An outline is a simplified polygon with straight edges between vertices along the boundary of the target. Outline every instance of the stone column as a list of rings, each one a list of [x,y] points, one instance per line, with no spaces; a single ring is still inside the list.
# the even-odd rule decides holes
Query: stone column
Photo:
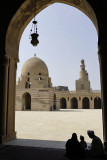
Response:
[[[67,109],[71,109],[71,101],[69,96],[66,100],[67,104]]]
[[[82,98],[80,96],[78,99],[78,109],[82,109]]]
[[[57,97],[56,106],[57,110],[60,110],[60,101],[59,97]]]
[[[103,126],[103,136],[105,149],[107,152],[107,44],[104,45],[104,44],[100,45],[99,44],[98,56],[99,56],[100,72],[101,89],[102,105],[102,110]]]
[[[16,75],[17,63],[18,61],[16,59],[12,58],[10,58],[9,63],[9,67],[8,82],[8,107],[7,122],[7,133],[6,140],[3,141],[6,141],[11,140],[16,138],[15,127],[15,106],[16,90]]]
[[[89,100],[90,105],[90,109],[94,109],[94,100],[89,99],[91,100]]]
[[[7,133],[7,123],[6,125],[7,121],[7,99],[8,89],[7,91],[8,85],[8,69],[9,61],[8,57],[7,57],[4,55],[0,55],[0,143],[2,143],[3,137],[5,137]]]

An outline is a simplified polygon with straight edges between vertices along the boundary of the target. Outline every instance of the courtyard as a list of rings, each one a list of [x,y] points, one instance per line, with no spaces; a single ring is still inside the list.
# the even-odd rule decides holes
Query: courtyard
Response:
[[[87,136],[87,130],[94,130],[96,135],[100,137],[103,141],[102,121],[102,110],[100,109],[96,110],[94,109],[84,110],[86,109],[81,109],[75,110],[77,109],[74,109],[70,110],[50,111],[16,111],[15,114],[16,115],[15,122],[15,129],[17,133],[17,139],[12,141],[6,144],[20,145],[41,147],[54,148],[60,148],[64,149],[66,141],[70,138],[73,132],[76,132],[78,136],[78,140],[80,135],[84,136],[87,143],[91,143],[91,139]]]

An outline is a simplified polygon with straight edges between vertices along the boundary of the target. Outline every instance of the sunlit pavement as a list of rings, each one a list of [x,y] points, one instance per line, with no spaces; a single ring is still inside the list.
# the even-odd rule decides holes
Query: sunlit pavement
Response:
[[[65,149],[65,145],[66,141],[70,138],[73,132],[76,132],[78,136],[78,140],[80,135],[84,136],[87,143],[90,143],[91,141],[87,134],[87,130],[94,130],[96,135],[100,137],[103,141],[102,134],[102,110],[63,110],[59,111],[49,111],[51,112],[45,111],[16,111],[16,122],[15,120],[16,125],[17,139],[6,144],[8,144],[26,146],[42,147],[49,148],[56,148]]]
[[[89,142],[90,144],[91,140],[87,135],[87,130],[94,130],[97,136],[99,136],[102,140],[102,111],[100,110],[62,110],[60,111],[45,112],[41,111],[16,111],[16,119],[15,124],[16,122],[17,139],[14,140],[7,143],[6,143],[0,147],[0,160],[32,160],[69,160],[68,158],[64,156],[65,152],[65,144],[68,138],[70,138],[73,132],[76,132],[78,136],[78,140],[81,133],[85,138],[88,144]],[[84,158],[84,160],[95,160],[95,158]],[[107,159],[106,155],[103,159],[105,160]]]

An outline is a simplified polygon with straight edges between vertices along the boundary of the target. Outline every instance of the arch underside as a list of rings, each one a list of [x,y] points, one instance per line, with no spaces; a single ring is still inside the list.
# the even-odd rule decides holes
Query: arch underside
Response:
[[[23,32],[25,28],[34,16],[35,8],[35,1],[33,0],[26,0],[19,9],[13,17],[8,28],[7,34],[6,37],[6,55],[13,58],[18,59],[18,54],[20,39]],[[97,20],[95,14],[92,8],[88,3],[86,0],[40,0],[42,1],[37,0],[36,8],[37,8],[36,12],[37,14],[41,12],[44,9],[50,5],[54,3],[64,3],[72,6],[80,10],[89,17],[95,26],[98,31]]]

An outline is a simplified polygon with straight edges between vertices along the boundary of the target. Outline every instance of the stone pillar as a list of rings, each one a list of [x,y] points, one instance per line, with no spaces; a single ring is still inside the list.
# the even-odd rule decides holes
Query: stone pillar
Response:
[[[78,99],[78,109],[82,109],[82,98],[80,96]]]
[[[69,97],[66,99],[67,105],[67,109],[71,109],[71,101]]]
[[[56,106],[57,110],[60,110],[60,100],[58,96],[56,103]]]
[[[7,91],[8,83],[8,67],[9,61],[8,57],[7,57],[4,55],[0,55],[0,143],[2,143],[3,139],[3,137],[5,137],[7,133],[7,123],[6,125],[7,121],[7,99],[8,89]]]
[[[107,44],[101,44],[103,45],[99,45],[98,56],[99,56],[100,72],[101,88],[102,106],[102,110],[103,126],[103,136],[105,149],[107,152]]]
[[[10,58],[9,63],[9,72],[8,76],[9,74],[8,79],[8,107],[7,122],[7,135],[5,140],[3,141],[6,141],[11,140],[16,138],[15,127],[15,106],[16,90],[16,75],[17,63],[18,61],[16,59],[12,58]]]
[[[89,100],[90,105],[90,109],[94,109],[94,100]]]

